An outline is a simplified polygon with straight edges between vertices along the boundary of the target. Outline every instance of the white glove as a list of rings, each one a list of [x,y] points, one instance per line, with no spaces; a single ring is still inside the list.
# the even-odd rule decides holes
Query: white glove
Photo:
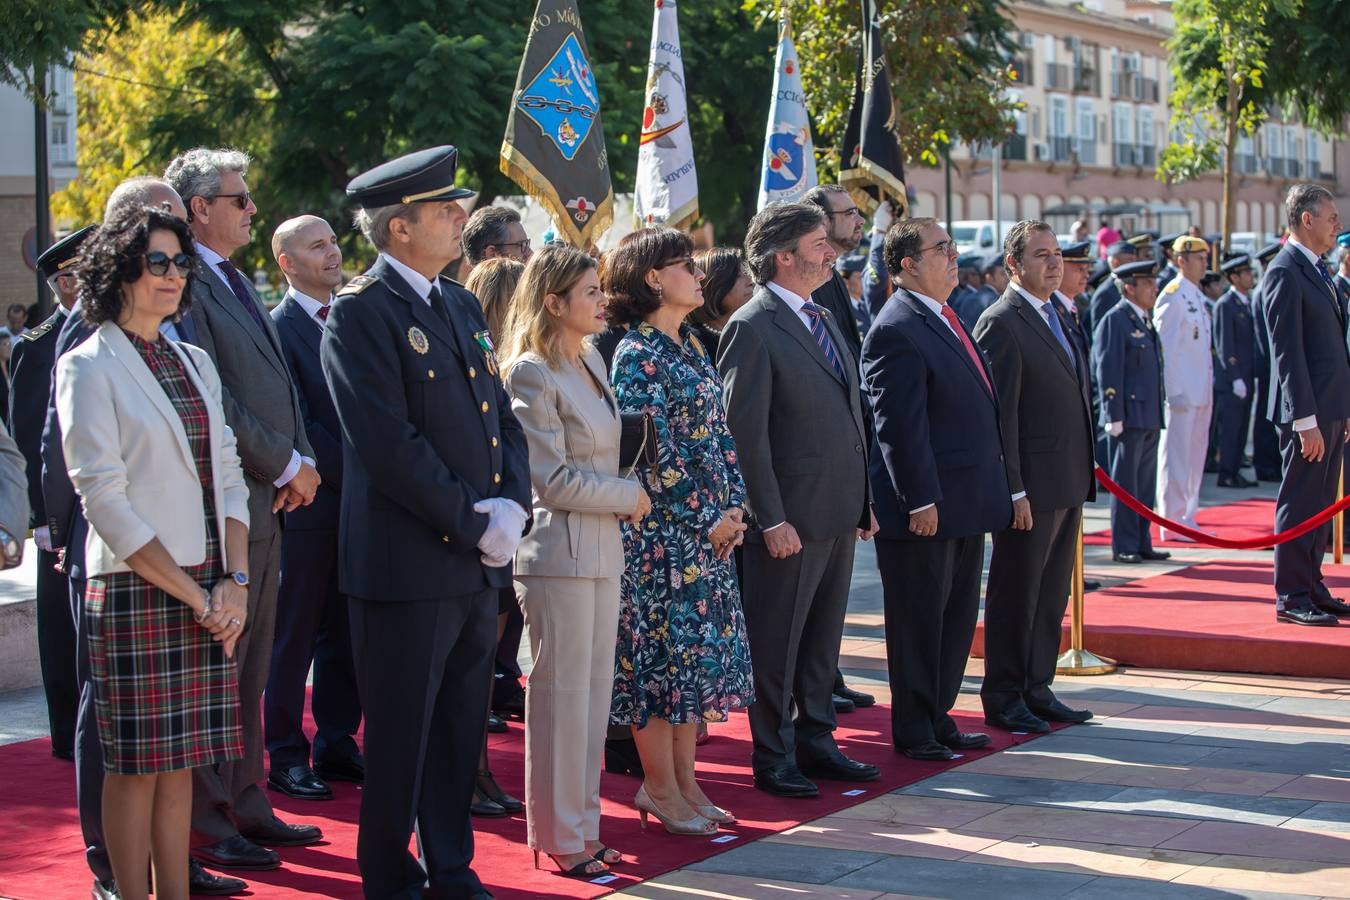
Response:
[[[509,499],[498,497],[475,502],[474,511],[489,515],[489,525],[476,545],[482,554],[482,562],[489,567],[501,567],[510,563],[520,542],[524,525],[528,517],[518,504]]]
[[[1248,395],[1247,387],[1242,379],[1238,378],[1233,380],[1232,387],[1232,393],[1240,400],[1244,400]]]
[[[42,551],[51,552],[54,550],[51,539],[49,526],[41,526],[33,530],[33,537],[36,544]]]
[[[1111,437],[1116,438],[1120,436],[1123,432],[1124,427],[1122,422],[1117,421],[1109,423],[1108,428],[1108,433]]]
[[[894,216],[890,202],[884,199],[879,205],[874,213],[873,222],[873,230],[884,234],[887,231],[894,220]]]

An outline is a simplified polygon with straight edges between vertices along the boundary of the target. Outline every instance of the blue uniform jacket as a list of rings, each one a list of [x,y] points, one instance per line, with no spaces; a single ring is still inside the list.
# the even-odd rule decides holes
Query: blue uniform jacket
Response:
[[[57,343],[61,328],[68,315],[67,311],[60,308],[43,322],[16,341],[11,358],[11,384],[9,418],[10,431],[25,459],[31,515],[29,527],[34,528],[48,525],[42,488],[42,438],[52,391],[53,373]]]
[[[1215,385],[1217,392],[1230,393],[1235,379],[1242,379],[1250,393],[1253,389],[1260,354],[1257,348],[1257,335],[1251,300],[1243,301],[1235,289],[1230,289],[1216,301],[1214,311]]]
[[[1156,333],[1146,321],[1140,317],[1128,301],[1122,299],[1117,305],[1105,313],[1095,331],[1092,348],[1093,367],[1096,377],[1102,427],[1114,422],[1122,422],[1127,429],[1162,429],[1164,404],[1161,351]]]

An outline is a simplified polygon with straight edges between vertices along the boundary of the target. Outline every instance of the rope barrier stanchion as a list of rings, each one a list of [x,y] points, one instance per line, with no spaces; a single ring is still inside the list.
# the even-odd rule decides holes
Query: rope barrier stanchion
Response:
[[[1333,560],[1335,564],[1342,564],[1344,552],[1344,519],[1343,515],[1337,515],[1333,520]],[[1342,466],[1338,481],[1337,503],[1344,499],[1345,480],[1344,475],[1344,466]]]
[[[1071,584],[1071,619],[1070,648],[1060,655],[1057,661],[1056,673],[1062,675],[1095,675],[1111,673],[1117,669],[1116,661],[1098,656],[1084,648],[1083,631],[1084,607],[1084,557],[1083,524],[1081,516],[1078,526],[1076,551]]]

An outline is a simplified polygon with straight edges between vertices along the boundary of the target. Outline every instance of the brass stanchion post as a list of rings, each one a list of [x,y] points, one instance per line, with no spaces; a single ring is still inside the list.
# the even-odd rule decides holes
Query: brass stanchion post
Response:
[[[1344,547],[1344,513],[1337,513],[1333,518],[1333,560],[1335,564],[1343,563]],[[1338,479],[1337,502],[1344,498],[1344,464]]]
[[[1085,649],[1083,639],[1084,593],[1083,525],[1081,515],[1078,527],[1076,553],[1071,583],[1071,645],[1057,660],[1057,675],[1090,675],[1107,674],[1116,670],[1117,666],[1114,660],[1098,656]]]

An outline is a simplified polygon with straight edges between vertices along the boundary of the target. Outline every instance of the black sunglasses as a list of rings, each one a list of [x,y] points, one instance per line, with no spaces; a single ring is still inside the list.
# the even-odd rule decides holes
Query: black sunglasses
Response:
[[[249,191],[245,191],[241,193],[226,193],[218,194],[211,200],[222,199],[232,199],[239,210],[246,210],[252,200]]]
[[[146,268],[153,275],[161,277],[167,274],[171,262],[179,273],[185,276],[189,274],[191,261],[191,257],[187,253],[180,252],[171,256],[159,251],[153,251],[145,254]]]
[[[655,268],[662,269],[678,266],[682,266],[692,275],[696,275],[700,271],[693,257],[691,256],[685,256],[660,264]]]

